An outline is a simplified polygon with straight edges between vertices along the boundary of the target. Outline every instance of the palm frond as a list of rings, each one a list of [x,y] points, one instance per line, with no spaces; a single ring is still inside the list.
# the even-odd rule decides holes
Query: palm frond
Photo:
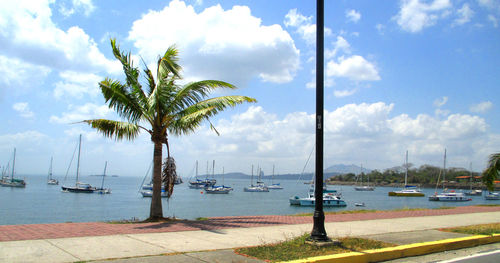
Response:
[[[134,94],[129,93],[127,87],[118,81],[107,78],[100,82],[99,85],[106,102],[110,108],[113,108],[121,117],[125,118],[131,122],[135,123],[142,118],[147,118],[149,117],[144,115],[144,110]]]
[[[124,53],[120,51],[119,47],[116,43],[116,39],[111,39],[111,44],[114,56],[121,62],[124,72],[126,76],[127,87],[130,87],[132,95],[143,102],[147,101],[146,100],[146,96],[143,91],[139,81],[139,69],[133,66],[133,61],[132,61],[130,52],[128,53]]]
[[[499,179],[498,178],[500,170],[500,153],[496,153],[490,155],[488,163],[488,166],[483,173],[482,180],[484,184],[485,184],[489,191],[493,191],[494,189],[494,182]]]
[[[201,125],[202,121],[207,120],[211,117],[222,111],[228,107],[232,107],[247,102],[257,102],[254,98],[243,96],[222,96],[205,100],[188,107],[176,115],[177,118],[171,123],[169,130],[172,134],[179,135],[192,133]],[[211,122],[210,124],[212,130],[219,134]]]
[[[177,91],[176,98],[172,103],[169,112],[176,112],[180,111],[185,108],[195,104],[199,102],[208,97],[209,93],[214,90],[219,88],[236,89],[234,85],[226,82],[215,80],[205,80],[203,81],[193,82],[189,83],[182,88]]]
[[[172,76],[179,79],[181,78],[180,73],[182,67],[178,63],[178,51],[174,45],[169,47],[162,57],[158,59],[158,65],[157,72],[158,82],[162,82]]]
[[[136,138],[140,131],[140,126],[136,124],[125,122],[116,121],[103,119],[96,119],[92,120],[85,120],[81,122],[86,123],[93,128],[97,130],[101,133],[106,137],[113,138],[116,140],[121,140],[123,139],[132,140]]]

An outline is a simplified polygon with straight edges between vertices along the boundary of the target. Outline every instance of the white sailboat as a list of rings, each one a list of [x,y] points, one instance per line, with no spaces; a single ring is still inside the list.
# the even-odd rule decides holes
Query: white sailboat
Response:
[[[275,167],[273,163],[273,170],[271,179],[271,183],[268,187],[268,189],[273,190],[280,190],[284,188],[279,184],[281,183],[274,183],[274,175]]]
[[[480,189],[472,189],[473,179],[472,168],[472,164],[471,162],[469,167],[470,177],[470,190],[464,193],[465,195],[470,196],[481,196],[482,194],[482,190]]]
[[[204,180],[198,179],[198,161],[196,161],[196,168],[195,179],[189,181],[189,188],[192,189],[203,189],[207,188],[216,184],[216,181],[213,177],[212,179],[208,178],[208,163],[207,166],[207,176]]]
[[[360,175],[361,185],[353,188],[357,191],[374,191],[375,187],[369,185],[369,176],[367,176],[367,185],[363,185],[363,168],[361,163],[361,171]]]
[[[74,186],[67,186],[63,185],[61,188],[63,192],[84,193],[93,193],[96,189],[96,188],[87,183],[80,182],[79,179],[79,170],[80,162],[81,144],[81,140],[82,136],[81,133],[79,137],[78,152],[77,166],[76,177],[76,181]]]
[[[406,151],[405,164],[405,169],[406,167],[405,174],[405,186],[402,190],[398,191],[392,191],[388,193],[389,196],[410,197],[421,197],[425,196],[417,186],[409,185],[407,184],[408,170],[408,151]]]
[[[4,187],[10,187],[23,188],[27,185],[26,184],[25,180],[21,179],[18,179],[14,178],[15,170],[16,150],[14,147],[13,162],[12,170],[10,178],[6,176],[2,176],[2,180],[0,181],[0,185]]]
[[[100,194],[111,194],[111,189],[109,188],[104,188],[104,181],[106,174],[107,164],[107,160],[105,163],[104,171],[102,177],[102,181],[101,186],[100,188],[96,188],[96,192]]]
[[[223,168],[222,176],[223,180],[222,185],[213,185],[206,188],[205,189],[206,194],[228,194],[231,190],[232,192],[233,188],[224,185],[224,166]],[[214,179],[215,161],[216,160],[213,160],[213,169],[212,174],[213,172],[213,177]]]
[[[48,175],[47,184],[50,185],[58,185],[58,183],[59,183],[57,179],[52,178],[52,171],[53,157],[51,157],[50,165]]]
[[[244,192],[269,192],[269,188],[260,180],[260,169],[258,179],[255,186],[253,183],[253,165],[252,165],[251,184],[250,186],[244,188]]]
[[[446,148],[444,153],[443,170],[443,192],[438,194],[437,189],[433,196],[429,196],[429,201],[437,201],[454,202],[458,202],[471,201],[472,199],[465,196],[463,192],[448,191],[445,187],[446,164],[446,163]],[[436,186],[436,188],[439,182],[439,177]]]

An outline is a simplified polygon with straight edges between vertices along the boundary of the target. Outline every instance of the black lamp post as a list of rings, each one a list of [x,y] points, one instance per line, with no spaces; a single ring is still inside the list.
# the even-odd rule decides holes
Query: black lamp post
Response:
[[[330,240],[327,236],[324,223],[325,219],[323,208],[323,153],[324,109],[324,28],[324,0],[317,0],[317,12],[316,35],[316,124],[315,175],[315,209],[313,217],[313,227],[310,238],[311,241],[325,242]]]

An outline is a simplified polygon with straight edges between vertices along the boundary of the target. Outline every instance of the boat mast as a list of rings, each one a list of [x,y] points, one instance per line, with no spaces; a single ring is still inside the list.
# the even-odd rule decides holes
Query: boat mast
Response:
[[[13,164],[11,177],[11,181],[13,181],[13,178],[15,170],[15,164],[16,152],[16,148],[14,148]]]
[[[81,141],[82,135],[80,134],[79,138],[78,155],[77,164],[76,181],[76,185],[78,184],[79,174],[79,167],[80,159],[81,145]]]
[[[107,161],[105,161],[105,165],[103,175],[101,187],[101,189],[105,189],[103,187],[105,175],[106,175]]]
[[[472,172],[472,162],[470,162],[469,170],[470,174],[470,191],[472,191],[472,182],[473,184],[472,175],[473,177]]]
[[[52,178],[52,167],[53,157],[51,157],[50,165],[49,170],[48,176],[48,180],[51,180]]]
[[[215,160],[213,160],[212,174],[212,178],[215,178],[214,172],[215,170]]]
[[[408,169],[408,151],[406,151],[405,166],[406,170],[405,171],[405,186],[407,185],[407,181]]]
[[[251,179],[251,185],[253,188],[253,173],[254,167],[252,163]]]
[[[198,172],[198,161],[196,161],[196,169],[195,176],[197,180]]]
[[[444,155],[443,168],[443,191],[445,188],[445,184],[446,168],[446,147],[445,149]]]

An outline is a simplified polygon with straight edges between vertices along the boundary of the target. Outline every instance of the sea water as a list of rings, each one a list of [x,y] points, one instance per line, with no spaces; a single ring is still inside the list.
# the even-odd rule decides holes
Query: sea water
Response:
[[[25,176],[27,184],[26,188],[20,188],[0,187],[0,225],[106,221],[119,220],[129,220],[135,218],[142,220],[148,217],[151,202],[151,198],[145,198],[138,192],[143,179],[139,177],[105,177],[104,188],[112,188],[112,193],[104,195],[100,194],[70,193],[61,191],[62,182],[58,185],[47,185],[45,175],[33,176]],[[279,180],[284,189],[267,192],[244,192],[243,188],[250,184],[250,179],[225,179],[224,184],[235,189],[228,194],[206,194],[203,189],[188,189],[188,178],[184,178],[184,183],[175,186],[173,196],[169,199],[163,198],[163,215],[185,219],[195,219],[201,217],[236,216],[269,215],[287,215],[301,213],[310,213],[314,212],[314,207],[307,207],[291,206],[288,199],[293,196],[306,197],[310,186],[303,181],[289,180]],[[400,190],[396,188],[378,187],[373,191],[355,191],[353,186],[336,186],[328,185],[328,189],[334,189],[340,192],[347,205],[346,207],[325,207],[324,211],[335,211],[365,209],[387,210],[401,208],[438,208],[444,206],[461,206],[481,204],[500,204],[500,201],[485,200],[483,196],[473,196],[471,202],[428,202],[428,196],[434,193],[436,189],[422,189],[426,197],[388,197],[388,191]],[[80,177],[80,181],[100,187],[102,177],[92,176]],[[354,203],[365,203],[365,207],[356,207]],[[65,185],[74,185],[75,181],[68,180]]]

